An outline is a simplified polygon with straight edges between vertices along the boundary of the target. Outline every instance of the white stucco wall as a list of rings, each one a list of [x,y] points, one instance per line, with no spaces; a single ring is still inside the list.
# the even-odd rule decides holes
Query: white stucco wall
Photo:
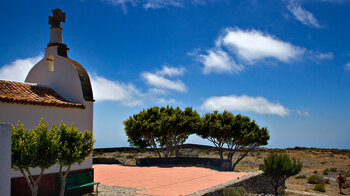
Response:
[[[87,130],[92,131],[93,125],[93,102],[87,101],[82,102],[86,107],[85,109],[71,108],[64,108],[48,106],[26,105],[22,104],[0,103],[0,123],[2,122],[9,123],[13,125],[17,125],[18,121],[24,124],[24,127],[28,129],[32,129],[38,124],[42,117],[44,118],[45,122],[51,126],[54,122],[58,127],[61,121],[70,126],[71,126],[72,122],[81,132]],[[72,167],[72,170],[76,170],[88,168],[92,168],[92,157],[90,156],[86,161],[81,164],[81,166],[76,165]],[[48,169],[45,173],[53,173],[58,172],[58,165]],[[12,177],[22,177],[22,174],[17,171],[12,170]],[[39,174],[39,169],[34,169],[31,171],[35,174]]]
[[[0,175],[0,195],[5,196],[10,196],[11,184],[11,125],[9,124],[4,124],[0,123]]]
[[[25,81],[31,83],[36,83],[42,86],[46,86],[51,88],[57,92],[60,95],[69,101],[76,103],[81,103],[84,101],[82,89],[80,79],[78,73],[72,64],[68,61],[62,57],[57,54],[57,46],[52,46],[45,49],[45,54],[44,58],[37,63],[29,72]],[[48,64],[47,59],[49,55],[54,55],[54,71],[52,72],[48,71]]]

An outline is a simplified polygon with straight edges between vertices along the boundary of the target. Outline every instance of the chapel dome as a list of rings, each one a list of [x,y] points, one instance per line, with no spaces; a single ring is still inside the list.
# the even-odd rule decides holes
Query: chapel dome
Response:
[[[74,67],[78,73],[80,81],[83,94],[83,96],[86,101],[94,101],[93,96],[92,88],[89,76],[87,72],[81,64],[67,57],[62,57],[71,63]]]

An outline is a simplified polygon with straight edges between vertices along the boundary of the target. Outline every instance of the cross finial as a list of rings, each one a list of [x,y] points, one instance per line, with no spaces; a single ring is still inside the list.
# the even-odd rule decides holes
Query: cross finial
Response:
[[[57,9],[52,10],[53,14],[53,16],[49,16],[49,24],[53,26],[50,27],[62,28],[60,24],[60,22],[65,22],[65,14],[61,9],[57,8]]]

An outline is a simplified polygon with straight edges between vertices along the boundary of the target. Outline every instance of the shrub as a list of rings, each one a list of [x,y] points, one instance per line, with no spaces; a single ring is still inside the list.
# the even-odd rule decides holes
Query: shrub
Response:
[[[295,179],[305,179],[307,177],[304,175],[299,175],[295,176]]]
[[[324,179],[324,183],[326,184],[330,184],[330,180],[328,179]]]
[[[325,185],[322,183],[318,184],[316,184],[313,189],[315,191],[322,192],[326,192]]]
[[[319,172],[316,170],[315,169],[313,173],[316,174]]]
[[[135,157],[134,155],[130,154],[129,154],[125,156],[126,158],[131,159]]]
[[[228,187],[223,190],[223,195],[226,196],[243,196],[247,195],[247,191],[242,187]]]
[[[320,163],[323,165],[327,163],[327,162],[328,161],[324,161]]]
[[[309,177],[308,178],[307,183],[312,184],[319,184],[324,183],[324,178],[318,175],[313,175]]]
[[[343,182],[342,188],[346,189],[349,188],[350,188],[350,182],[345,182],[344,184]]]
[[[329,170],[332,172],[337,172],[337,168],[330,168]]]
[[[323,170],[323,175],[328,175],[329,169],[327,168]]]
[[[264,159],[264,164],[262,168],[264,172],[264,174],[268,176],[271,180],[271,184],[274,188],[275,195],[278,195],[278,187],[279,187],[284,184],[286,179],[290,177],[298,174],[301,170],[302,166],[302,162],[293,158],[292,159],[286,154],[281,154],[271,153],[268,157]]]

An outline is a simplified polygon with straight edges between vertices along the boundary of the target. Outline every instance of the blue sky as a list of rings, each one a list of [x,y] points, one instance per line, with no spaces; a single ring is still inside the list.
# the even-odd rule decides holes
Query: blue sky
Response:
[[[94,132],[97,147],[129,146],[121,123],[129,116],[147,107],[168,105],[184,107],[191,106],[201,114],[215,110],[227,110],[249,116],[254,119],[262,126],[267,126],[271,136],[268,147],[277,148],[300,146],[331,148],[350,148],[350,16],[350,0],[299,0],[271,1],[243,0],[239,1],[221,0],[101,0],[19,1],[15,0],[0,2],[1,29],[0,34],[0,79],[23,81],[30,68],[43,57],[44,49],[49,40],[48,15],[52,15],[51,9],[60,8],[66,13],[66,23],[63,23],[63,39],[70,49],[67,55],[82,64],[90,74],[95,95]],[[210,143],[192,135],[187,142],[206,144]]]

